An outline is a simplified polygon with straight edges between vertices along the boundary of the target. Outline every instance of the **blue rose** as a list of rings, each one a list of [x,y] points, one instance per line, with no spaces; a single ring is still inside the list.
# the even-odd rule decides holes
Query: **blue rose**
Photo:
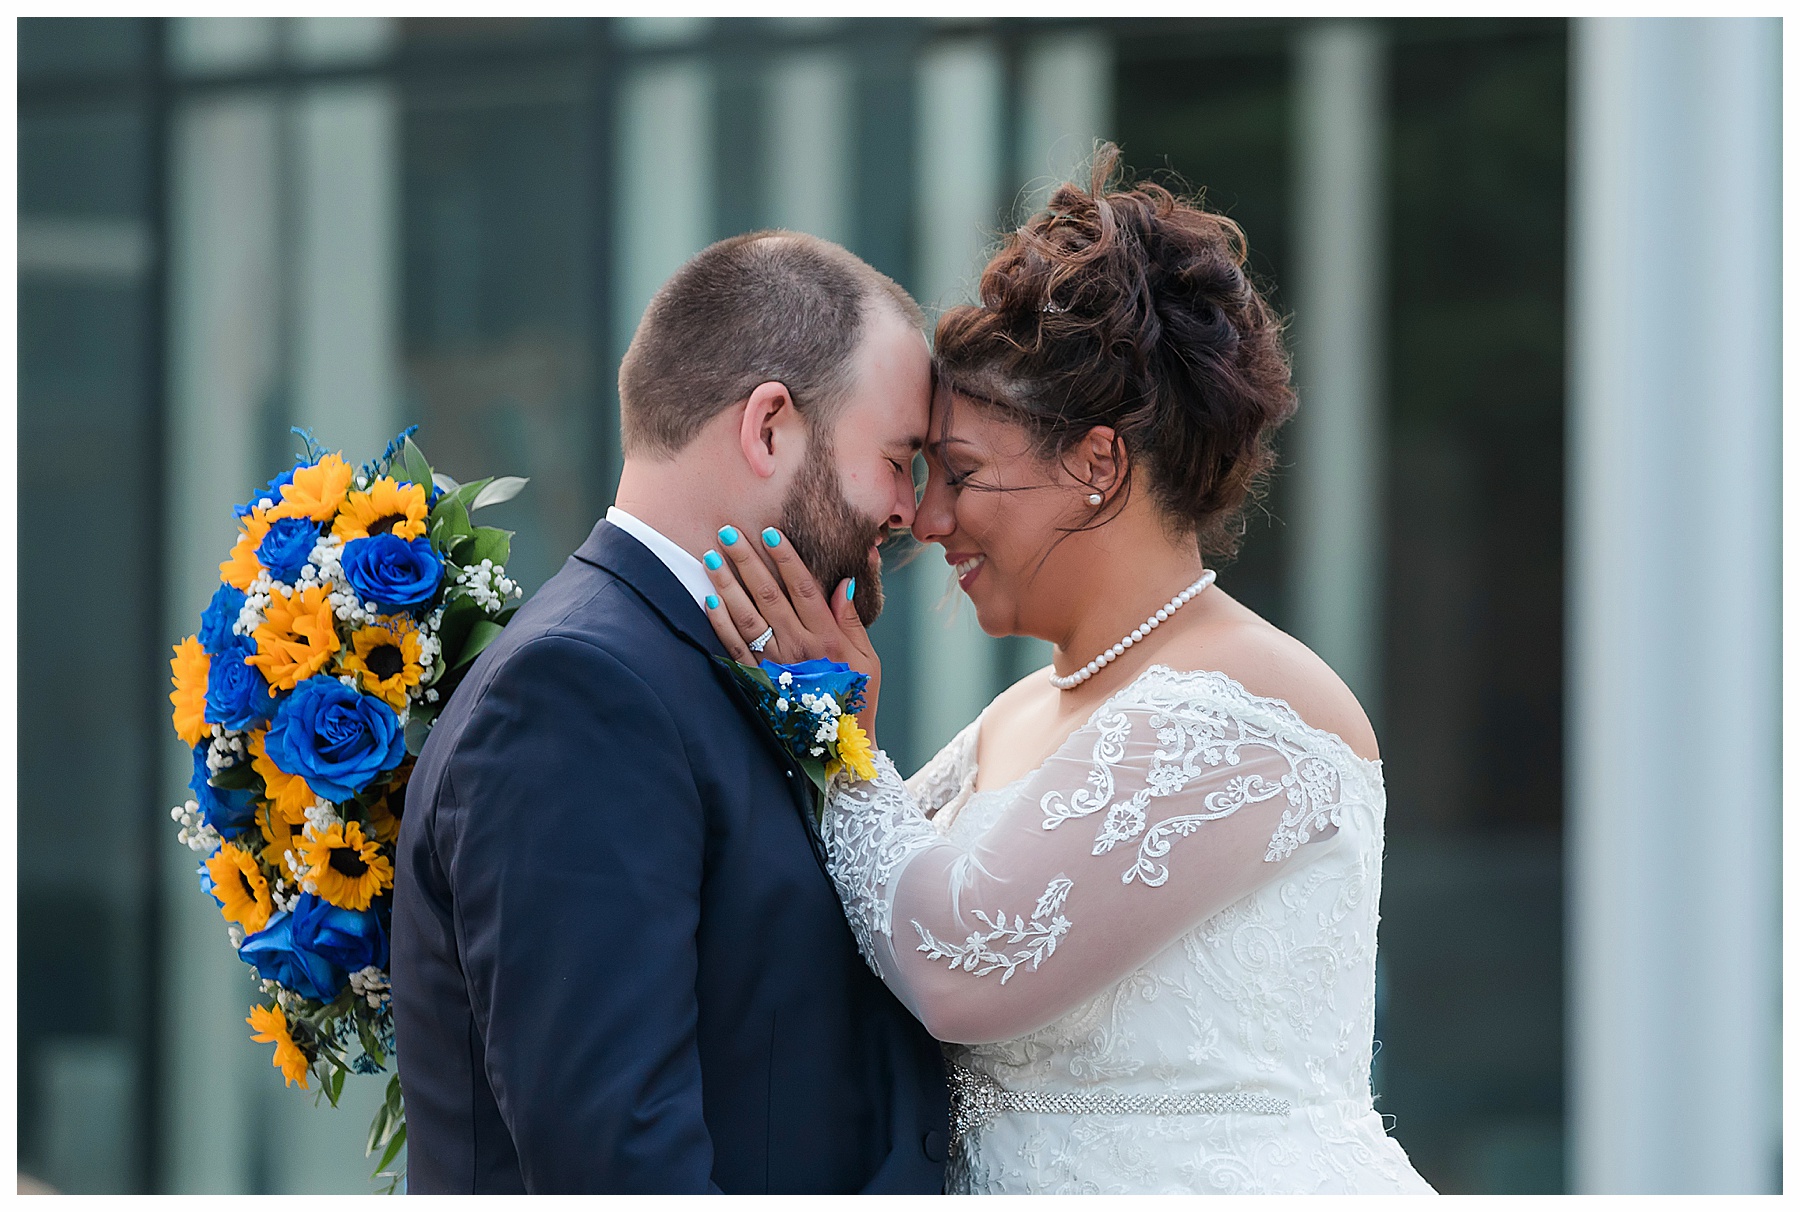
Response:
[[[360,598],[388,612],[408,610],[428,604],[436,593],[443,576],[443,565],[425,537],[407,541],[388,532],[351,541],[343,550],[341,562],[347,580]]]
[[[309,517],[282,519],[272,524],[256,551],[257,559],[275,580],[291,583],[298,577],[302,566],[306,564],[319,536],[319,525]]]
[[[388,960],[388,936],[375,909],[360,911],[334,906],[322,898],[309,893],[301,893],[293,910],[293,937],[295,946],[327,960],[337,968],[353,973],[369,966],[385,968]]]
[[[363,694],[330,677],[316,676],[305,680],[279,705],[265,740],[267,754],[282,771],[303,777],[318,795],[335,802],[346,801],[364,789],[375,777],[398,766],[406,754],[403,730],[396,713],[380,700]]]
[[[210,745],[203,743],[195,747],[193,773],[189,786],[203,821],[223,836],[230,837],[254,824],[255,798],[253,789],[225,790],[210,785],[206,756]]]
[[[846,714],[853,714],[861,709],[867,676],[842,663],[824,659],[814,659],[784,666],[768,660],[761,661],[760,668],[776,683],[777,691],[797,705],[803,695],[830,694]],[[791,675],[791,682],[784,687],[781,682],[782,674]]]
[[[332,1001],[344,986],[346,975],[327,959],[299,945],[295,938],[293,913],[281,912],[273,915],[263,930],[246,938],[238,952],[240,959],[252,966],[262,979],[271,980],[304,997],[323,1002]]]
[[[212,656],[218,656],[226,645],[239,638],[234,635],[232,629],[246,600],[246,594],[229,584],[221,584],[201,617],[198,638],[204,650]]]
[[[271,479],[265,489],[254,494],[252,500],[244,504],[234,507],[234,515],[240,519],[247,517],[252,513],[256,505],[265,500],[278,504],[282,500],[281,489],[293,482],[295,471],[306,464],[298,460],[293,467]]]
[[[245,662],[256,650],[254,642],[246,637],[232,636],[230,642],[213,655],[210,663],[204,713],[205,722],[221,724],[236,731],[246,731],[268,719],[275,705],[270,695],[268,684],[258,669]]]

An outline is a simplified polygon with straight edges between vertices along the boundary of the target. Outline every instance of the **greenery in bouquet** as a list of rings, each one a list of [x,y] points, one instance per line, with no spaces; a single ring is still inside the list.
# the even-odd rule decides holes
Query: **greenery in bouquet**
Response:
[[[396,846],[413,760],[455,684],[510,619],[521,591],[505,572],[512,532],[472,524],[473,512],[514,497],[526,481],[506,476],[463,485],[433,471],[406,430],[360,470],[304,438],[308,453],[237,510],[238,535],[196,633],[174,646],[173,728],[193,753],[192,798],[172,811],[182,842],[201,855],[199,883],[220,909],[231,944],[253,972],[260,994],[246,1021],[286,1080],[338,1102],[347,1073],[383,1073],[394,1050],[388,950]],[[396,1076],[370,1130],[369,1151],[382,1150],[377,1176],[386,1177],[405,1140],[404,1115]]]

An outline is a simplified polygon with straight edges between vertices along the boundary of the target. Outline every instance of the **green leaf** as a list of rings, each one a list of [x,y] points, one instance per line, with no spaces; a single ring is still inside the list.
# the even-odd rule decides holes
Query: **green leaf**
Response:
[[[450,497],[442,501],[432,512],[428,533],[433,548],[438,551],[448,553],[460,542],[473,534],[475,530],[471,522],[466,508],[457,497]]]
[[[798,759],[802,768],[816,788],[823,794],[827,791],[828,783],[825,772],[824,762],[820,759],[809,756],[805,756]]]
[[[470,663],[503,632],[503,627],[494,621],[484,618],[477,621],[471,630],[461,653],[452,668],[460,668]]]
[[[501,504],[514,498],[529,482],[528,478],[512,476],[502,476],[494,479],[478,492],[469,507],[471,512],[492,505]]]
[[[337,1107],[347,1073],[346,1069],[340,1067],[334,1069],[327,1081],[327,1088],[332,1106]]]
[[[409,714],[404,735],[407,752],[415,758],[421,754],[423,745],[429,735],[430,719],[421,719],[417,714]]]
[[[456,480],[444,473],[434,472],[432,482],[439,491],[447,494],[456,492],[460,486]]]
[[[420,485],[428,485],[433,483],[433,475],[431,467],[415,443],[409,438],[405,439],[400,454],[400,463],[407,480]]]
[[[485,616],[480,606],[467,596],[457,596],[449,600],[445,606],[439,629],[440,648],[448,668],[454,668],[449,663],[452,654],[460,653],[474,624]]]
[[[510,542],[513,532],[491,527],[474,527],[470,537],[457,542],[451,551],[452,559],[461,566],[470,567],[478,565],[485,559],[496,565],[503,565],[510,556]]]
[[[252,765],[248,760],[222,768],[211,776],[208,781],[212,787],[222,790],[247,790],[259,787],[261,783],[260,776],[255,774]]]
[[[406,1141],[406,1129],[403,1121],[390,1140],[372,1178],[391,1177],[393,1181],[386,1190],[390,1193],[394,1192],[400,1178],[404,1176],[404,1171],[389,1173],[387,1169],[397,1158]]]
[[[392,1135],[390,1111],[384,1103],[377,1108],[372,1119],[365,1149],[365,1156],[372,1156],[377,1148],[381,1147]]]

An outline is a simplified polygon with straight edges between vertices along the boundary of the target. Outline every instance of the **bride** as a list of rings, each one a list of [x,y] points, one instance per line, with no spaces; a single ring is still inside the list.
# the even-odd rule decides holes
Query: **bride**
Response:
[[[909,781],[878,751],[874,781],[836,781],[821,829],[829,868],[866,961],[945,1046],[952,1096],[951,1192],[1429,1192],[1371,1103],[1370,1072],[1385,790],[1373,732],[1354,696],[1319,658],[1216,587],[1204,557],[1231,553],[1244,507],[1273,461],[1269,437],[1295,407],[1278,321],[1246,275],[1240,229],[1152,184],[1109,189],[1117,152],[1105,147],[1089,187],[1061,186],[1045,211],[1008,237],[980,279],[981,304],[948,311],[936,329],[936,387],[915,536],[940,545],[987,633],[1036,635],[1054,643],[1054,664],[1011,687]],[[712,574],[722,600],[711,620],[735,658],[772,626],[783,660],[832,655],[871,675],[864,723],[873,736],[880,664],[842,585],[827,602],[786,542],[769,549],[786,589],[753,557]]]

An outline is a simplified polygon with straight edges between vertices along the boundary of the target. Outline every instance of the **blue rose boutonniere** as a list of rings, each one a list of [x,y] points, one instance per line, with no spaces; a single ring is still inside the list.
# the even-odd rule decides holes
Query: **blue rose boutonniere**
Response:
[[[829,782],[844,771],[861,780],[874,779],[873,749],[854,715],[863,708],[867,676],[839,662],[817,659],[786,665],[765,660],[756,666],[724,662],[752,697],[761,716],[808,775],[816,790],[815,821],[822,821]]]

